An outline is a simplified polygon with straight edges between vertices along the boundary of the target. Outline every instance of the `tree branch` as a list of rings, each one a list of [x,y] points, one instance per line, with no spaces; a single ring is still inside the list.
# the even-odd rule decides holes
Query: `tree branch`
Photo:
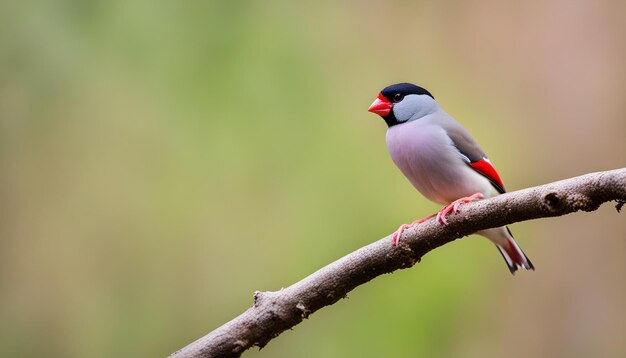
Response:
[[[211,357],[238,357],[247,349],[254,345],[262,347],[279,334],[297,324],[322,307],[332,305],[356,287],[367,282],[380,275],[400,269],[412,267],[423,255],[440,246],[480,230],[538,218],[559,216],[578,211],[595,211],[603,202],[616,201],[618,212],[626,201],[626,168],[609,171],[594,173],[505,194],[492,198],[462,205],[458,213],[450,216],[448,225],[442,226],[433,219],[406,231],[398,245],[393,247],[389,236],[375,242],[347,255],[288,287],[275,292],[254,292],[254,305],[237,317],[208,334],[171,355],[170,358]]]

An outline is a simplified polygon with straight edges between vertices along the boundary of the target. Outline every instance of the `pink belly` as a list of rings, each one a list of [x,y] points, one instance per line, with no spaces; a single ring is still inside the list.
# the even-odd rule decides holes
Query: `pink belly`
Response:
[[[442,204],[447,204],[461,197],[468,196],[480,191],[487,197],[492,196],[492,190],[489,181],[481,175],[477,173],[466,164],[448,136],[442,128],[434,125],[417,125],[410,122],[405,124],[390,128],[387,133],[387,145],[393,161],[419,192],[430,200]]]

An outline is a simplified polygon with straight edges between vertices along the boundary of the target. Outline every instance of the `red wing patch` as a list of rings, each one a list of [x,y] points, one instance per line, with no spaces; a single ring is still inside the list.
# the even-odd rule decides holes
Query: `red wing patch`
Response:
[[[499,175],[494,167],[488,159],[478,161],[469,163],[470,166],[477,172],[484,176],[491,181],[501,193],[505,193],[504,185]]]

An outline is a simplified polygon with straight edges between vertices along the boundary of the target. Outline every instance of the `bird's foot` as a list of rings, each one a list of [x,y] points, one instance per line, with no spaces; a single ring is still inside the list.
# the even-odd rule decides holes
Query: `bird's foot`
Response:
[[[418,220],[416,220],[409,224],[404,224],[399,227],[397,231],[393,234],[392,238],[392,242],[393,246],[396,246],[400,238],[404,231],[414,226],[415,225],[420,224],[435,216],[437,214],[433,214]]]
[[[436,214],[438,222],[443,225],[447,225],[448,223],[446,216],[452,212],[456,213],[460,205],[471,202],[477,199],[481,199],[484,197],[482,193],[478,192],[468,197],[464,197],[456,200],[451,203],[442,209]]]

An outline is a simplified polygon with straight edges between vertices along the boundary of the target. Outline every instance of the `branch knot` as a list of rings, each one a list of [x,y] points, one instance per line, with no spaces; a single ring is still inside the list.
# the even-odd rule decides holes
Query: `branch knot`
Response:
[[[543,203],[546,208],[551,212],[558,212],[561,208],[563,203],[560,197],[557,193],[553,192],[551,192],[543,196]]]
[[[308,318],[311,312],[312,314],[311,310],[308,309],[303,302],[298,302],[295,307],[296,309],[299,313],[302,318]]]

